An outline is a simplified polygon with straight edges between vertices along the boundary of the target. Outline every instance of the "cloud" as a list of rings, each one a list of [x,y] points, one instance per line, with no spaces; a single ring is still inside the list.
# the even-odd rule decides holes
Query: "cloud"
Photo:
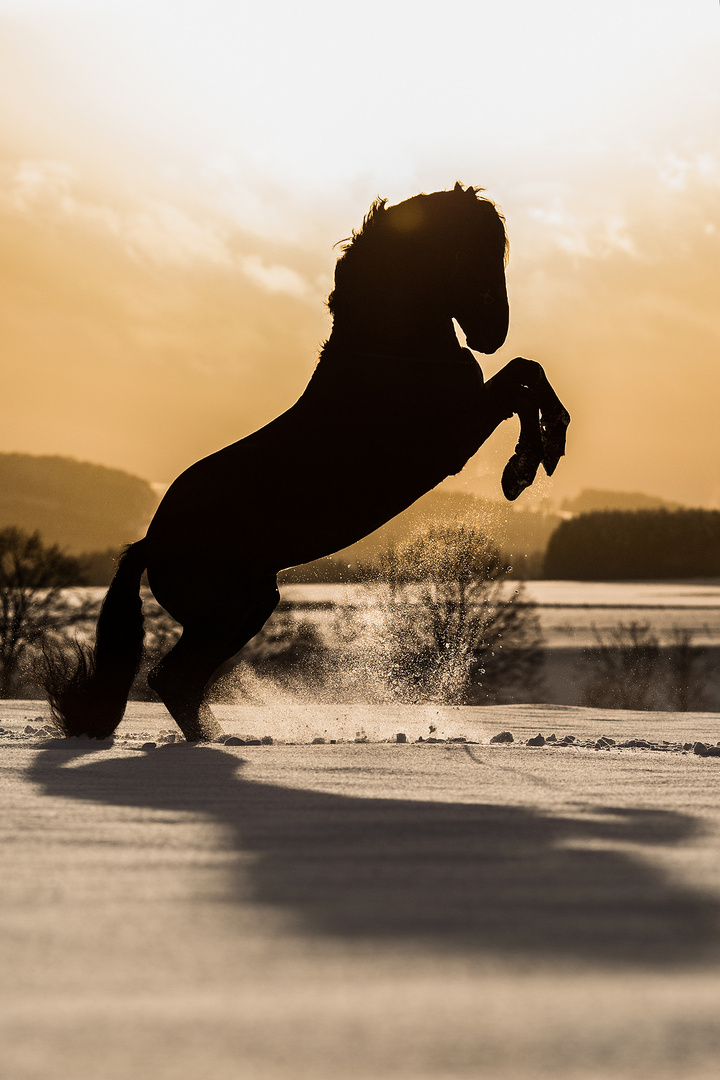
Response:
[[[307,281],[292,269],[281,265],[266,266],[258,256],[244,256],[241,260],[241,267],[246,276],[270,293],[282,293],[304,299],[308,296],[310,290]]]
[[[556,197],[546,206],[529,205],[525,212],[529,219],[540,226],[545,233],[544,239],[566,254],[583,258],[604,258],[619,251],[633,258],[641,257],[636,242],[629,230],[628,222],[623,214],[610,211],[595,213],[576,214],[569,211],[561,199]]]
[[[160,263],[184,263],[198,259],[221,265],[230,265],[233,259],[218,228],[206,222],[195,220],[172,204],[141,197],[136,206],[120,209],[98,200],[83,192],[79,174],[68,163],[51,160],[23,160],[13,168],[4,170],[4,182],[0,194],[0,203],[7,210],[23,214],[83,223],[115,237],[131,254],[143,254]]]
[[[271,294],[281,293],[294,298],[316,300],[316,291],[297,271],[280,264],[267,265],[259,255],[236,254],[231,247],[232,229],[228,224],[210,221],[205,217],[193,216],[169,202],[145,197],[138,199],[135,205],[120,209],[83,192],[81,179],[76,170],[65,162],[49,160],[24,160],[0,174],[0,206],[7,212],[83,225],[112,237],[134,258],[147,259],[156,264],[189,267],[199,264],[239,270],[256,286]]]
[[[679,192],[684,192],[693,181],[700,181],[710,185],[720,186],[720,161],[715,153],[708,152],[696,153],[687,157],[683,157],[673,152],[667,152],[654,162],[658,178],[661,184],[670,191]]]
[[[70,187],[78,174],[68,163],[55,161],[21,161],[5,181],[6,189],[3,193],[5,204],[21,212],[27,212],[38,206],[56,206],[64,208],[69,198]]]
[[[712,238],[717,228],[717,197],[720,184],[720,155],[709,152],[682,155],[669,151],[657,154],[628,150],[623,163],[609,168],[606,162],[588,160],[583,169],[576,172],[572,179],[520,184],[505,202],[516,207],[511,233],[513,250],[530,252],[540,261],[555,249],[578,260],[607,259],[618,254],[643,263],[667,262],[680,245],[685,250],[701,235]]]

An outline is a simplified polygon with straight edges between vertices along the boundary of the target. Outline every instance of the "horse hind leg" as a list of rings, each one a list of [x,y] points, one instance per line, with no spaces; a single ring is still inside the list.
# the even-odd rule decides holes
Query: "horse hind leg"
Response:
[[[148,683],[161,699],[189,742],[210,741],[223,735],[222,729],[206,701],[206,694],[220,668],[241,650],[246,643],[260,631],[279,601],[278,590],[270,592],[249,606],[246,599],[243,605],[245,612],[240,620],[225,608],[207,612],[199,619],[186,621],[181,638],[165,657],[148,674]]]

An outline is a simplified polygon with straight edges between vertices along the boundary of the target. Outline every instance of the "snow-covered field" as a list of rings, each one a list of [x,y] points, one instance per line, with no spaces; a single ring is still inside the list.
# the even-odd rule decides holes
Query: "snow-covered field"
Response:
[[[31,701],[0,704],[0,943],[0,1076],[7,1080],[367,1080],[539,1080],[715,1080],[720,1047],[720,759],[680,747],[720,741],[720,714],[628,713],[532,705],[441,709],[278,706],[217,709],[230,735],[273,744],[192,746],[168,741],[171,725],[161,706],[134,703],[114,745],[45,739],[45,708]],[[538,732],[557,739],[539,748],[525,745]],[[513,732],[513,744],[488,742],[502,730]],[[649,745],[618,748],[633,739]]]

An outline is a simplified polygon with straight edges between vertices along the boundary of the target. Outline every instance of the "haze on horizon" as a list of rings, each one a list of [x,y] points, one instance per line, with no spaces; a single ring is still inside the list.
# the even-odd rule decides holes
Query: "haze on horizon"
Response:
[[[168,482],[191,462],[248,433],[291,405],[308,380],[330,325],[324,306],[338,252],[332,246],[356,228],[377,194],[396,200],[462,182],[483,186],[506,214],[510,239],[511,335],[496,356],[479,358],[487,377],[517,354],[540,359],[573,417],[568,456],[542,491],[558,498],[584,487],[640,490],[691,505],[720,506],[718,458],[720,189],[720,11],[717,4],[611,0],[600,6],[557,0],[506,5],[454,0],[441,10],[406,1],[333,4],[325,0],[248,11],[228,0],[112,0],[0,0],[0,344],[5,372],[0,450],[67,455],[128,470],[155,482]],[[465,470],[469,482],[499,494],[500,471],[516,428],[508,426]]]

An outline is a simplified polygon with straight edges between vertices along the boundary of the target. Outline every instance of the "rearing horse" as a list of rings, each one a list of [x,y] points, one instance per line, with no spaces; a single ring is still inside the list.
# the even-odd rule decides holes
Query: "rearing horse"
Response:
[[[493,203],[458,183],[453,190],[418,195],[390,208],[378,199],[338,261],[329,305],[334,326],[306,390],[292,407],[260,430],[194,464],[173,483],[160,504],[144,539],[127,548],[105,598],[92,651],[78,645],[75,665],[48,664],[46,687],[56,719],[68,735],[109,736],[121,720],[142,653],[143,631],[139,584],[144,568],[156,600],[184,627],[180,640],[151,672],[148,680],[190,742],[217,737],[222,732],[204,698],[217,670],[258,633],[278,603],[277,571],[333,553],[375,530],[449,475],[457,473],[503,420],[517,413],[522,421],[518,445],[504,472],[501,487],[510,500],[531,484],[541,463],[550,476],[563,453],[569,417],[538,363],[517,357],[486,383],[472,352],[459,346],[452,318],[462,326],[470,349],[493,354],[506,339],[509,317],[504,269],[508,247],[504,223]]]

